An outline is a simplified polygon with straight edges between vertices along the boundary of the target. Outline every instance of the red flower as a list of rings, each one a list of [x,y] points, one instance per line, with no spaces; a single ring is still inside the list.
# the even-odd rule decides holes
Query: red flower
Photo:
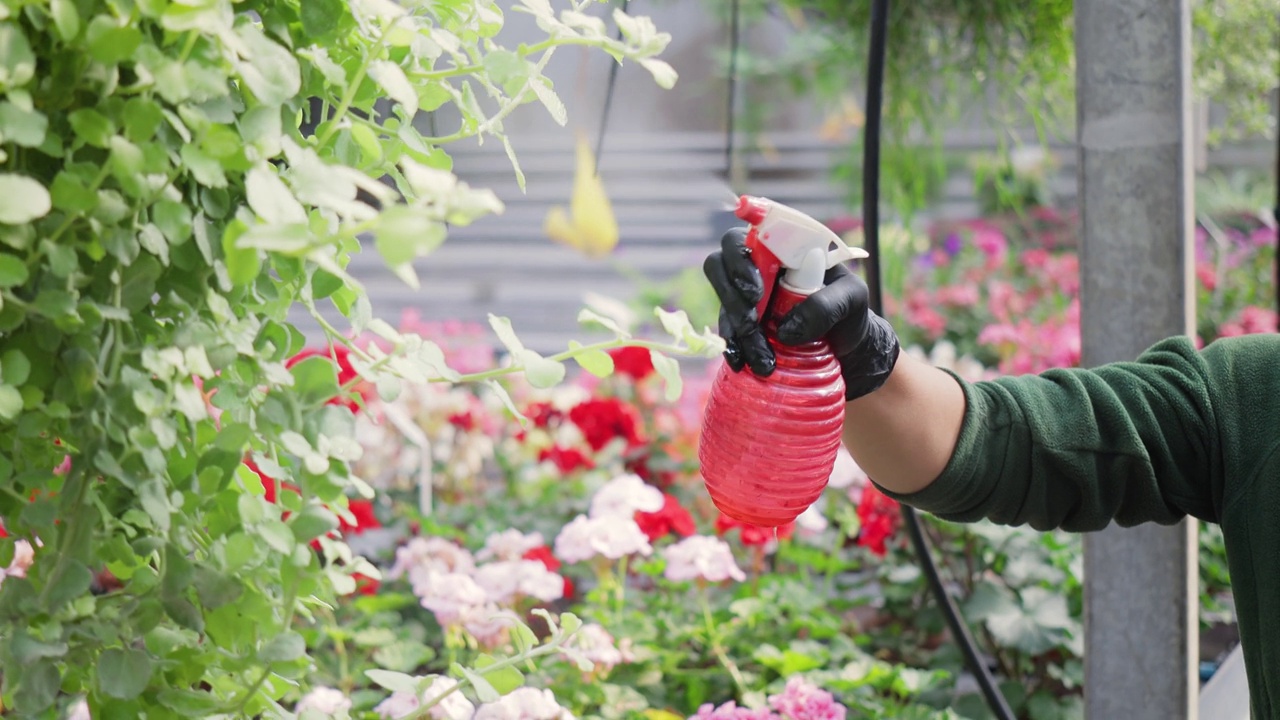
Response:
[[[632,406],[616,398],[592,399],[580,403],[569,411],[569,419],[580,428],[589,445],[597,452],[615,438],[623,438],[629,447],[641,444],[643,439],[640,433],[641,421],[638,411]]]
[[[896,534],[901,524],[900,506],[898,502],[886,496],[873,485],[867,484],[862,490],[862,494],[856,512],[862,525],[857,538],[857,544],[867,548],[876,555],[883,556],[887,553],[886,541]]]
[[[652,455],[647,452],[639,456],[626,459],[625,467],[627,471],[637,475],[646,482],[664,488],[671,486],[676,480],[677,474],[670,470],[654,471],[649,464]]]
[[[291,368],[303,360],[312,357],[336,358],[338,367],[337,380],[340,387],[360,378],[350,361],[350,352],[348,348],[337,344],[330,349],[323,349],[307,348],[290,358],[285,364],[286,368]],[[359,411],[359,405],[351,395],[347,394],[331,398],[327,404],[345,406],[354,413]],[[361,394],[367,401],[368,397],[361,390]]]
[[[353,594],[371,596],[376,594],[380,587],[380,582],[358,573],[352,574],[356,582],[356,588]]]
[[[259,476],[265,492],[265,499],[269,502],[274,503],[278,503],[278,487],[299,494],[301,493],[299,487],[290,483],[277,481],[262,471],[250,457],[245,457],[243,464]]]
[[[744,523],[720,513],[715,522],[715,529],[718,534],[724,534],[736,528],[740,533],[740,539],[744,546],[762,546],[775,539],[781,540],[789,538],[794,533],[794,521],[775,528],[768,528]]]
[[[550,448],[545,448],[539,452],[538,458],[539,462],[550,460],[554,463],[561,473],[568,474],[580,468],[585,469],[591,469],[595,466],[593,460],[576,448],[567,448],[557,445]]]
[[[664,493],[664,506],[656,512],[651,513],[639,511],[635,513],[635,521],[652,542],[672,532],[686,538],[696,533],[696,526],[693,516],[679,502],[673,495]]]
[[[353,525],[340,518],[340,531],[345,535],[357,535],[372,529],[381,528],[382,526],[376,515],[371,501],[362,499],[351,499],[349,503],[349,511],[355,518],[357,524]]]
[[[560,419],[561,413],[546,402],[531,403],[525,410],[524,413],[533,423],[536,427],[543,428],[547,428],[552,422]]]
[[[614,362],[615,372],[618,374],[628,376],[637,381],[641,381],[653,374],[655,369],[650,351],[646,348],[634,346],[627,346],[608,351]]]
[[[548,546],[544,546],[533,548],[525,552],[522,558],[526,560],[534,560],[542,563],[546,569],[552,572],[558,572],[561,566],[561,562],[554,556],[552,549]],[[563,597],[567,598],[571,597],[576,589],[570,578],[566,577],[563,578]]]
[[[475,429],[478,423],[473,413],[469,410],[451,414],[448,418],[448,422],[463,431],[470,431]]]

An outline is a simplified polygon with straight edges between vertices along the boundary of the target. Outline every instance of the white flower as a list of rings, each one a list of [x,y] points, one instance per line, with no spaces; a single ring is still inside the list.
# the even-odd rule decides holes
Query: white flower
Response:
[[[422,583],[415,585],[414,590],[420,599],[421,605],[434,613],[439,623],[443,626],[457,624],[466,613],[486,605],[489,600],[484,590],[468,575],[457,573],[445,573],[431,572],[424,578]]]
[[[844,489],[856,484],[860,485],[866,482],[867,476],[842,444],[838,451],[828,485],[835,489]]]
[[[23,578],[34,561],[34,548],[26,539],[20,539],[15,542],[13,559],[7,568],[0,568],[0,585],[6,577],[12,577]]]
[[[656,512],[662,509],[664,502],[664,497],[661,491],[654,487],[645,483],[637,474],[623,474],[604,484],[595,494],[592,500],[589,514],[591,518],[599,518],[614,515],[632,518],[637,511],[648,512]]]
[[[633,519],[614,516],[608,516],[589,519],[585,516],[579,515],[565,526],[555,539],[554,553],[564,561],[570,563],[583,561],[599,555],[614,560],[636,553],[648,556],[653,551],[647,537]]]
[[[90,712],[86,700],[81,699],[70,707],[66,720],[92,720]]]
[[[415,589],[432,573],[470,573],[475,567],[474,559],[469,551],[453,542],[439,537],[414,537],[407,543],[396,550],[394,563],[385,576],[391,581],[406,576]]]
[[[386,720],[392,720],[405,717],[417,710],[420,705],[419,699],[411,693],[395,692],[374,707],[373,711]]]
[[[559,705],[550,690],[521,687],[504,696],[497,701],[479,706],[472,720],[575,720],[573,715]]]
[[[386,720],[394,720],[405,717],[417,710],[423,702],[431,702],[443,695],[450,693],[427,712],[427,717],[437,720],[471,720],[475,711],[474,706],[462,693],[450,690],[458,683],[454,680],[437,676],[423,693],[421,699],[408,692],[395,692],[376,706],[373,711]]]
[[[743,581],[746,576],[736,563],[729,545],[718,538],[702,535],[695,535],[684,539],[666,548],[664,555],[666,560],[665,577],[673,581],[684,581],[700,579],[710,582],[718,582],[728,579]]]
[[[496,604],[490,603],[482,607],[473,607],[464,611],[460,619],[460,623],[467,632],[482,646],[488,648],[496,647],[506,641],[508,637],[508,630],[516,624],[518,618],[511,610],[499,608]]]
[[[526,534],[516,529],[510,529],[490,535],[486,540],[484,547],[476,555],[477,560],[517,560],[522,558],[525,553],[544,544],[544,537],[538,532]]]
[[[473,576],[476,581],[485,591],[489,598],[499,603],[510,604],[523,596],[536,598],[544,602],[550,602],[563,597],[563,579],[560,575],[549,570],[540,562],[529,560],[514,560],[486,564],[477,569]]]
[[[475,710],[474,706],[461,692],[455,691],[450,693],[442,700],[431,708],[428,715],[435,720],[469,720],[473,717]],[[424,701],[430,702],[444,694],[457,685],[457,681],[452,679],[437,676],[423,694]]]
[[[809,506],[796,520],[796,524],[798,529],[807,534],[815,534],[820,533],[827,529],[829,523],[820,506],[823,502],[826,496],[819,498],[819,501]]]
[[[619,664],[629,660],[621,650],[615,646],[614,638],[601,625],[594,623],[590,623],[582,626],[570,639],[567,644],[570,649],[575,650],[597,666],[607,671]]]
[[[295,708],[295,713],[301,715],[305,712],[310,712],[315,716],[330,717],[336,714],[348,711],[352,708],[352,700],[341,691],[330,687],[320,686],[313,689],[301,698]]]

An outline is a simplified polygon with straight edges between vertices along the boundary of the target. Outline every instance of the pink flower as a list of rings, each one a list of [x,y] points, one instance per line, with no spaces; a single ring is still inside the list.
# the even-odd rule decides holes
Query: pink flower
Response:
[[[589,519],[580,514],[562,529],[555,540],[555,554],[564,561],[570,563],[583,561],[599,556],[614,560],[633,554],[649,555],[653,551],[649,541],[633,518],[608,515]]]
[[[67,716],[66,720],[92,720],[89,708],[85,700],[81,699],[72,705]]]
[[[738,707],[734,701],[730,701],[718,707],[710,703],[702,705],[694,716],[690,716],[689,720],[785,720],[768,709],[751,709],[743,707]]]
[[[24,539],[17,539],[15,545],[13,558],[8,568],[0,568],[0,585],[6,577],[24,578],[34,561],[34,549],[30,542]]]
[[[847,709],[842,704],[835,702],[832,694],[817,687],[798,676],[793,676],[787,683],[783,692],[769,697],[769,705],[777,712],[790,720],[845,720]]]
[[[964,283],[959,285],[943,286],[936,291],[935,299],[938,304],[961,308],[967,308],[976,306],[981,298],[978,286],[974,283]]]
[[[730,546],[718,538],[700,535],[696,535],[684,539],[666,548],[663,554],[666,561],[664,576],[668,579],[677,582],[695,580],[703,580],[714,583],[732,579],[740,582],[745,580],[745,575],[736,563]]]
[[[458,684],[455,680],[437,676],[423,693],[421,699],[411,693],[403,692],[395,692],[374,708],[374,712],[386,720],[393,720],[405,717],[417,710],[424,701],[429,703],[442,696],[446,696],[428,711],[427,717],[437,720],[471,720],[475,710],[471,702],[460,692],[451,689]]]
[[[313,689],[301,698],[297,704],[294,712],[299,715],[309,711],[315,716],[328,717],[351,709],[353,704],[350,698],[341,691],[330,687],[320,686]]]
[[[588,659],[595,665],[597,670],[607,672],[617,665],[630,661],[630,657],[615,645],[614,639],[608,631],[597,623],[591,623],[582,626],[567,642],[567,647]]]
[[[1251,305],[1246,307],[1241,311],[1240,320],[1241,324],[1246,334],[1271,333],[1277,332],[1277,313],[1273,310]]]
[[[592,519],[611,516],[633,517],[636,512],[657,512],[663,508],[665,500],[661,491],[655,487],[647,484],[636,474],[623,474],[605,483],[594,495],[591,504],[589,514]]]
[[[988,269],[994,268],[1004,263],[1007,253],[1008,243],[1003,233],[994,228],[980,228],[974,232],[973,243],[986,255]]]
[[[458,573],[442,573],[431,570],[422,581],[414,586],[414,591],[418,596],[423,607],[433,612],[441,626],[458,625],[466,613],[485,607],[489,600],[483,588],[469,575]]]
[[[828,482],[829,486],[835,489],[844,489],[856,484],[858,485],[865,484],[867,476],[858,465],[845,447],[841,445],[837,454],[833,469]]]
[[[475,571],[473,577],[491,600],[505,604],[513,604],[523,597],[532,597],[544,602],[549,602],[559,599],[563,596],[564,582],[560,575],[547,569],[544,564],[535,560],[511,560],[495,562],[482,566]]]
[[[453,542],[440,537],[414,537],[406,544],[396,549],[395,561],[387,574],[387,579],[394,580],[407,575],[410,584],[416,586],[425,580],[431,573],[460,573],[469,574],[475,567],[474,559],[469,551]]]
[[[476,555],[476,559],[483,560],[495,559],[500,560],[517,560],[522,558],[527,552],[544,544],[543,536],[539,533],[526,534],[516,529],[509,529],[488,536],[483,547]]]
[[[494,702],[482,705],[476,710],[473,720],[574,720],[574,716],[559,705],[551,691],[547,689],[538,689],[530,687],[520,687]]]
[[[488,603],[483,606],[473,606],[464,610],[459,623],[482,647],[493,648],[503,644],[509,639],[509,630],[516,625],[518,618],[511,610],[499,608],[495,603]]]

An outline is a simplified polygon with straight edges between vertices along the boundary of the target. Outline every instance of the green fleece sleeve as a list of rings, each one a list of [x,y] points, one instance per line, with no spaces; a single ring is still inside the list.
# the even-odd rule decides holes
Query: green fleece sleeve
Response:
[[[1080,532],[1102,529],[1113,520],[1124,527],[1146,522],[1172,524],[1187,515],[1216,522],[1215,496],[1220,497],[1223,472],[1206,362],[1186,338],[1173,338],[1155,345],[1134,362],[1116,363],[1092,369],[1055,369],[1043,373],[970,383],[956,378],[964,390],[967,406],[956,450],[941,476],[921,491],[908,495],[886,492],[889,496],[946,520],[970,522],[986,519],[996,523]]]

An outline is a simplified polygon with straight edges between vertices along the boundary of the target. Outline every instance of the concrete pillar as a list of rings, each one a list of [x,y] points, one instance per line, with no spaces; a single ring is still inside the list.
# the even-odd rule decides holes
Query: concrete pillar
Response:
[[[1075,0],[1080,203],[1082,216],[1082,363],[1087,366],[1132,359],[1159,339],[1194,331],[1192,270],[1194,131],[1190,85],[1190,0]],[[1085,537],[1085,679],[1086,717],[1090,720],[1189,720],[1198,717],[1198,560],[1195,521],[1170,527],[1111,528]]]

